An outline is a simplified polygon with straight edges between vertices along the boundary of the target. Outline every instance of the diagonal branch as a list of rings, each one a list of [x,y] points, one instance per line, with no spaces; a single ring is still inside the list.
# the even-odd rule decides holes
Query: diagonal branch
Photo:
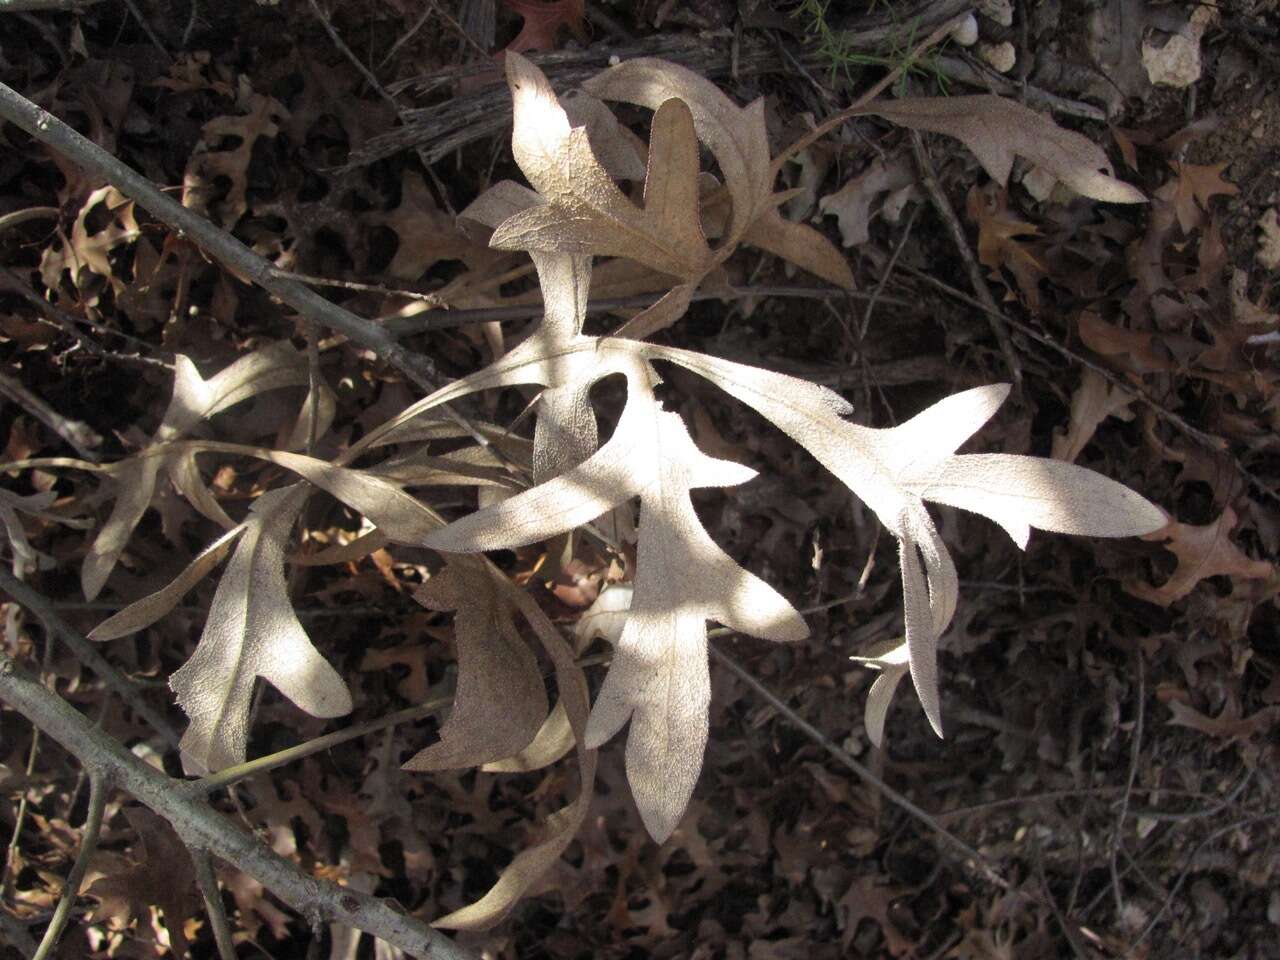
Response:
[[[61,639],[77,659],[100,677],[106,685],[118,694],[132,710],[149,723],[171,747],[178,748],[180,736],[163,715],[143,700],[137,687],[105,659],[87,639],[58,616],[51,603],[42,595],[0,566],[0,589],[39,618],[47,631]]]
[[[363,930],[413,956],[430,960],[476,960],[472,954],[420,921],[397,911],[389,902],[307,874],[182,788],[181,783],[152,767],[89,722],[69,704],[22,671],[7,654],[0,654],[0,700],[20,713],[73,754],[94,776],[111,778],[114,784],[166,819],[189,847],[206,850],[257,880],[294,909],[308,916],[335,921]]]
[[[90,863],[95,853],[106,804],[112,786],[109,776],[91,770],[89,806],[79,852],[64,886],[63,895],[56,908],[51,921],[35,954],[34,960],[45,960],[55,954],[58,942],[69,918]]]
[[[173,200],[136,171],[6,85],[0,83],[0,118],[10,121],[36,139],[56,149],[79,166],[99,176],[150,211],[172,229],[194,241],[207,252],[240,275],[247,277],[304,315],[330,327],[376,353],[429,393],[440,378],[431,360],[404,347],[379,326],[352,313],[322,297],[301,283],[280,276],[276,268],[226,231]]]

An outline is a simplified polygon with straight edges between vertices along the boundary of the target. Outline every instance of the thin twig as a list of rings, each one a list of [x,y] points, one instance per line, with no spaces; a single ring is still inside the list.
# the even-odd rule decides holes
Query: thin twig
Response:
[[[204,850],[190,849],[189,851],[214,936],[220,960],[237,960],[233,938],[209,852]]]
[[[195,794],[206,795],[247,778],[297,761],[345,742],[403,723],[423,718],[446,709],[453,701],[451,697],[437,699],[315,738],[304,743],[224,769],[187,784],[185,788]]]
[[[1136,714],[1132,734],[1130,765],[1125,789],[1121,796],[1120,808],[1109,846],[1110,850],[1109,866],[1112,880],[1112,888],[1115,901],[1117,920],[1124,916],[1124,905],[1118,870],[1118,854],[1123,842],[1123,832],[1138,771],[1145,713],[1145,664],[1141,649],[1136,644],[1134,654],[1137,666]]]
[[[542,316],[546,308],[540,300],[534,303],[482,308],[429,310],[408,317],[386,317],[381,324],[396,337],[478,323],[529,319]],[[753,285],[724,291],[698,291],[691,296],[693,302],[753,297],[781,297],[828,300],[835,299],[870,300],[874,294],[858,291],[847,291],[834,287],[829,288],[785,285],[779,286],[757,286]],[[658,294],[642,294],[627,297],[605,298],[589,301],[585,308],[588,314],[649,307],[659,300]],[[908,308],[915,304],[900,298],[881,296],[878,301],[886,305]]]
[[[1272,811],[1242,819],[1219,829],[1202,839],[1187,857],[1183,869],[1174,885],[1169,891],[1160,908],[1129,947],[1121,954],[1125,956],[1138,956],[1140,947],[1160,924],[1187,878],[1202,849],[1230,833],[1256,823],[1273,820],[1280,818],[1280,813]]]
[[[66,417],[16,379],[0,372],[0,392],[24,409],[65,441],[85,460],[96,462],[102,459],[96,448],[103,444],[103,437],[85,422]]]
[[[367,348],[399,370],[423,390],[432,392],[440,378],[431,360],[404,347],[376,324],[326,300],[301,283],[277,277],[274,265],[259,256],[232,235],[182,205],[124,163],[6,85],[0,83],[0,117],[6,119],[135,200],[172,229],[187,236],[215,258],[232,268],[235,273],[247,277],[305,316],[313,318]]]
[[[50,219],[57,220],[60,216],[61,211],[56,207],[37,206],[22,209],[0,216],[0,232],[32,220]]]
[[[442,302],[436,293],[425,293],[373,284],[326,278],[276,269],[275,274],[282,278],[294,280],[311,285],[353,290],[363,292],[371,292],[389,296],[399,296],[428,303],[437,306]]]
[[[181,738],[166,719],[140,697],[137,688],[121,673],[103,658],[89,641],[58,616],[49,600],[0,566],[0,589],[37,616],[51,634],[58,636],[78,659],[101,678],[105,684],[119,695],[131,709],[148,722],[170,746],[177,748]]]
[[[156,34],[148,21],[143,15],[135,0],[123,0],[125,5],[148,39],[167,60],[172,61],[173,57]]]
[[[391,108],[401,123],[406,123],[406,115],[401,105],[385,88],[368,66],[352,52],[316,0],[308,0],[309,6],[337,48],[365,79],[372,88]],[[420,145],[415,145],[415,151],[423,167],[434,183],[442,201],[451,216],[456,216],[448,195],[447,189],[436,173],[425,152]]]
[[[747,671],[732,657],[713,644],[709,644],[710,655],[774,708],[790,723],[831,756],[866,782],[880,790],[887,799],[926,827],[963,855],[962,862],[984,879],[1003,890],[1009,890],[1009,884],[983,854],[949,831],[934,817],[886,783],[815,727],[802,718],[797,712]]]
[[[43,313],[49,322],[73,337],[86,352],[98,358],[157,366],[173,370],[172,354],[145,341],[120,331],[111,329],[86,318],[76,316],[56,306],[40,295],[20,275],[0,263],[0,280],[11,290],[21,296]],[[118,354],[109,351],[79,330],[81,324],[96,333],[119,338],[138,347],[158,354],[169,359],[164,360]]]
[[[35,955],[33,960],[47,960],[53,953],[65,927],[79,893],[79,889],[96,850],[107,798],[111,791],[111,781],[109,775],[91,770],[89,805],[78,854],[67,879],[62,895]]]
[[[841,126],[845,122],[863,114],[865,106],[887,89],[918,61],[923,54],[949,36],[964,20],[968,15],[966,11],[944,22],[931,33],[919,44],[894,68],[883,78],[864,93],[848,108],[822,122],[791,144],[774,158],[771,169],[775,175],[780,172],[787,161],[810,145]]]
[[[912,233],[912,229],[922,207],[914,205],[901,236],[881,277],[866,306],[861,326],[859,330],[859,342],[863,341],[867,336],[875,308],[879,302],[889,303],[892,298],[883,298],[882,293],[892,275],[900,257]]]
[[[9,655],[0,653],[0,699],[68,750],[85,766],[113,779],[115,785],[169,821],[187,846],[206,850],[255,879],[291,907],[309,917],[327,918],[365,931],[411,955],[436,960],[475,960],[475,956],[421,921],[395,910],[389,902],[308,874],[182,788],[182,784],[153,767],[87,721],[76,709],[17,667]]]
[[[1068,922],[1049,887],[1045,873],[1042,853],[1037,849],[1035,855],[1035,863],[1043,900],[1048,904],[1053,915],[1078,960],[1087,960],[1088,955],[1078,941],[1078,934]]]
[[[1022,368],[1011,341],[1007,323],[992,294],[957,216],[939,182],[919,131],[909,130],[914,155],[925,187],[938,214],[942,218],[965,265],[971,286],[985,310],[989,324],[996,338],[1016,386],[1021,387],[1023,376]]]

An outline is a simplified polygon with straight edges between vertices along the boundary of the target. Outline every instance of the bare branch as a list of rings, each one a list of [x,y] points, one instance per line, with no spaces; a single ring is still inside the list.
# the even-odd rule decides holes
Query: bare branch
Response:
[[[221,960],[237,960],[232,934],[218,887],[218,883],[209,854],[202,850],[190,850],[196,874]]]
[[[362,929],[411,955],[429,960],[475,960],[474,956],[420,921],[396,911],[389,902],[303,873],[297,866],[281,857],[223,816],[195,798],[177,781],[142,761],[89,722],[66,702],[20,670],[9,656],[0,653],[0,699],[70,751],[87,769],[112,778],[115,784],[168,821],[189,847],[207,850],[257,880],[295,910]]]
[[[251,279],[305,316],[321,322],[371,350],[405,374],[422,389],[432,391],[439,377],[433,363],[422,355],[406,349],[380,327],[319,296],[303,284],[281,277],[275,267],[227,232],[173,200],[136,171],[6,85],[0,83],[0,117],[14,123],[35,138],[61,152],[79,166],[99,176],[145,207],[172,229],[189,238],[240,275]]]
[[[50,632],[60,638],[80,661],[95,673],[174,748],[178,747],[180,736],[164,716],[143,700],[137,687],[106,660],[88,640],[59,617],[48,600],[0,566],[0,589],[36,615]]]

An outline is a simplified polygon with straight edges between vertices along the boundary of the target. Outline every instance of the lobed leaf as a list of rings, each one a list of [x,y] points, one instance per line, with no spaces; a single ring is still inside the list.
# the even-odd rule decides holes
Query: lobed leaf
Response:
[[[304,711],[318,717],[336,717],[351,712],[351,697],[340,675],[317,653],[293,610],[284,573],[284,553],[289,533],[310,492],[306,486],[295,485],[265,493],[254,502],[232,557],[216,591],[205,627],[193,656],[170,679],[170,685],[191,722],[180,744],[185,772],[203,775],[244,761],[248,734],[249,710],[256,677],[267,680]]]

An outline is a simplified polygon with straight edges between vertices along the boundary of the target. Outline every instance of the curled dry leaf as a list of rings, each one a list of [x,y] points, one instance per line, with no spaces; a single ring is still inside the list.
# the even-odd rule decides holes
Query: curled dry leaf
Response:
[[[1082,373],[1080,384],[1072,395],[1069,424],[1066,432],[1055,432],[1052,445],[1052,458],[1070,463],[1076,459],[1091,440],[1099,425],[1109,417],[1115,416],[1123,420],[1131,420],[1134,414],[1128,409],[1134,398],[1129,392],[1108,382],[1102,375],[1087,367]]]
[[[850,179],[837,191],[820,198],[819,207],[824,216],[836,216],[843,247],[860,246],[868,241],[872,206],[880,196],[903,188],[915,182],[915,173],[905,156],[899,155],[886,162],[880,158],[874,159],[864,172]]]
[[[612,67],[586,82],[583,87],[600,99],[630,102],[659,112],[672,98],[689,106],[697,136],[710,148],[725,178],[725,186],[733,207],[715,258],[717,264],[729,256],[741,241],[775,254],[847,290],[855,284],[846,259],[821,233],[803,224],[783,219],[777,208],[791,197],[787,193],[773,193],[773,173],[761,98],[742,109],[712,83],[686,68],[653,58],[638,58]],[[651,144],[650,172],[654,162]]]
[[[494,579],[537,636],[553,664],[560,698],[558,708],[564,710],[576,747],[580,782],[578,795],[570,804],[549,816],[541,841],[517,854],[496,883],[481,900],[435,921],[434,926],[450,929],[486,929],[501,921],[531,886],[557,862],[582,825],[590,806],[596,768],[596,751],[585,747],[585,735],[589,705],[586,680],[571,648],[531,596],[504,579]]]
[[[285,342],[259,349],[235,361],[206,382],[189,359],[180,355],[176,360],[173,396],[147,450],[113,468],[111,475],[118,495],[111,514],[91,546],[82,566],[81,581],[87,600],[97,596],[120,557],[131,534],[152,501],[160,473],[169,471],[177,488],[190,493],[199,510],[231,525],[204,485],[193,465],[165,447],[183,436],[198,423],[264,391],[308,383],[306,359]]]
[[[126,924],[140,914],[146,915],[152,905],[161,908],[174,956],[185,956],[188,945],[184,931],[185,922],[199,912],[202,903],[197,888],[195,871],[187,847],[168,821],[143,807],[127,807],[124,812],[138,837],[135,850],[139,855],[138,861],[132,868],[95,880],[84,893],[101,901],[89,920],[96,922],[111,918]]]
[[[496,248],[630,257],[668,275],[692,278],[703,274],[713,266],[698,217],[697,146],[688,107],[678,100],[658,112],[652,129],[643,209],[637,207],[624,195],[592,153],[586,127],[572,127],[544,74],[519,54],[507,54],[506,69],[514,106],[513,153],[544,202],[512,215],[497,228],[490,242]]]
[[[440,731],[440,742],[422,750],[403,765],[405,770],[426,771],[471,767],[507,758],[528,746],[548,716],[547,699],[536,658],[517,633],[513,619],[514,610],[485,564],[470,557],[456,557],[415,592],[415,600],[432,610],[457,612],[454,621],[458,666],[458,682],[451,715]]]

